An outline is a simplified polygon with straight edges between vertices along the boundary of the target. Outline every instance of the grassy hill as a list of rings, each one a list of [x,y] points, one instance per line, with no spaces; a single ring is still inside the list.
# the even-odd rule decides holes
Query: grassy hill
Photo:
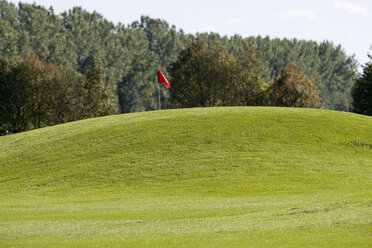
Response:
[[[104,117],[65,124],[8,136],[0,137],[0,247],[181,247],[372,247],[372,117],[322,110],[286,108],[232,107],[169,110]]]

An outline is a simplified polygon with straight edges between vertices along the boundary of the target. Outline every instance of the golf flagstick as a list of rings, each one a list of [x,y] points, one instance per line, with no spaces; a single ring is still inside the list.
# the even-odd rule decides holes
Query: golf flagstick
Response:
[[[168,89],[169,87],[170,89],[170,85],[169,83],[165,77],[160,71],[159,69],[158,72],[158,83],[161,84],[159,83],[164,83]],[[160,84],[158,88],[159,100],[159,110],[161,110],[161,103],[160,88]]]
[[[160,84],[158,84],[158,107],[160,111],[161,109],[161,99],[160,88]]]

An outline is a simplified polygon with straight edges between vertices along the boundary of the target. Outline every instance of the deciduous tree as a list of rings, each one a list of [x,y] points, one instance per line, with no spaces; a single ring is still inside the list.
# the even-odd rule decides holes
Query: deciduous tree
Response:
[[[304,74],[299,71],[299,66],[293,63],[292,63],[286,67],[280,69],[280,72],[271,86],[269,90],[271,91],[271,98],[272,104],[276,106],[299,107],[317,108],[321,107],[319,94],[316,85],[307,78]]]
[[[238,66],[237,60],[226,52],[220,47],[205,49],[202,43],[198,42],[192,42],[185,49],[181,51],[177,61],[173,65],[171,69],[171,94],[174,105],[178,107],[200,107],[231,105],[233,85],[236,81],[236,70]]]
[[[215,106],[248,105],[263,105],[263,94],[265,86],[265,81],[266,71],[254,47],[248,43],[244,43],[240,48],[239,56],[236,58],[225,51],[222,47],[217,44],[213,47],[207,48],[200,42],[191,42],[180,54],[178,59],[173,65],[171,72],[172,80],[171,95],[175,105],[180,107]]]

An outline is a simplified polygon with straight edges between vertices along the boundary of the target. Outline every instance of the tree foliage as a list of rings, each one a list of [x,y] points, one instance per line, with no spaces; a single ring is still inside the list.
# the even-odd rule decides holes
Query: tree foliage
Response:
[[[205,50],[201,42],[192,42],[181,52],[177,61],[173,66],[171,70],[171,81],[173,82],[170,90],[175,106],[180,107],[194,107],[203,106],[201,107],[224,105],[226,100],[224,96],[228,95],[228,90],[231,89],[231,83],[233,80],[231,70],[232,68],[230,64],[236,62],[231,56],[219,48]]]
[[[239,105],[254,106],[267,105],[267,96],[266,92],[268,85],[267,86],[268,75],[268,71],[261,59],[262,55],[254,48],[250,42],[242,42],[238,48],[238,53],[237,58],[238,66],[237,70],[238,82],[236,85],[238,94]]]
[[[251,46],[242,46],[240,56],[236,58],[229,54],[220,46],[205,48],[201,42],[192,42],[181,52],[177,60],[173,65],[171,69],[171,78],[173,83],[170,90],[174,106],[181,107],[193,107],[244,105],[261,105],[265,81],[265,70],[256,53],[255,49]]]
[[[292,63],[299,65],[302,71],[309,79],[315,83],[319,91],[319,95],[323,106],[330,109],[343,110],[351,110],[351,89],[356,76],[357,62],[353,56],[347,56],[341,46],[335,46],[332,42],[326,41],[319,43],[313,41],[280,39],[271,39],[268,37],[263,38],[259,36],[250,38],[256,45],[258,51],[262,52],[264,62],[270,69],[271,73],[270,78],[274,80],[280,69]]]
[[[128,54],[128,70],[122,77],[118,85],[118,92],[120,109],[123,113],[138,112],[138,111],[153,110],[157,108],[156,86],[156,68],[159,68],[159,60],[157,56],[154,52],[147,49],[149,42],[145,35],[142,31],[129,29],[130,30],[124,29],[122,30],[130,35],[124,37],[126,37],[125,43],[128,50],[133,51]],[[164,96],[162,101],[165,101]]]
[[[270,88],[271,94],[271,103],[276,106],[298,107],[319,108],[321,105],[319,96],[316,85],[303,74],[299,70],[299,66],[292,63],[288,66],[280,69],[280,72],[273,83]]]
[[[357,79],[354,86],[353,87],[352,91],[353,105],[355,109],[356,112],[361,114],[370,115],[372,116],[372,62],[365,64],[364,69],[362,75]],[[372,56],[368,56],[371,58],[372,60]]]
[[[0,121],[2,130],[9,130],[12,132],[18,132],[26,130],[30,128],[38,128],[42,126],[42,120],[44,120],[48,114],[48,107],[46,99],[49,93],[47,85],[53,77],[56,70],[55,65],[48,63],[44,63],[39,60],[37,56],[33,55],[28,57],[24,60],[10,60],[5,58],[1,58],[0,79],[0,108],[1,112]]]
[[[213,49],[218,46],[235,59],[238,64],[246,63],[239,57],[244,49],[243,44],[252,44],[271,80],[279,73],[279,69],[286,66],[292,62],[298,64],[306,76],[317,85],[323,106],[330,109],[350,109],[351,104],[351,88],[356,76],[356,59],[352,56],[347,56],[341,47],[327,41],[319,43],[311,41],[280,39],[270,39],[270,37],[250,37],[244,38],[238,35],[228,37],[213,33],[186,34],[181,30],[163,20],[152,18],[145,16],[129,25],[119,24],[115,25],[96,12],[89,12],[79,7],[75,7],[59,15],[54,13],[53,8],[46,9],[35,4],[27,4],[21,3],[17,6],[4,0],[0,4],[0,56],[22,59],[27,55],[35,53],[42,61],[55,64],[59,67],[69,67],[83,74],[89,57],[96,56],[102,63],[104,70],[105,80],[115,93],[112,100],[118,101],[122,112],[131,112],[157,109],[157,93],[156,70],[161,69],[166,75],[170,74],[170,69],[180,53],[190,42],[194,41],[203,43],[206,49]],[[253,93],[265,84],[259,82],[254,88],[251,84],[256,80],[244,75],[245,84],[253,91],[246,91],[245,97],[235,95],[241,103],[244,100],[247,105],[261,104],[259,100],[264,98]],[[163,107],[168,108],[172,107],[169,91],[161,89]],[[243,83],[239,83],[244,92]]]
[[[41,61],[36,55],[26,56],[24,60],[16,59],[0,58],[0,133],[10,132],[14,133],[45,126],[57,124],[75,120],[117,113],[117,107],[112,101],[111,93],[105,84],[103,70],[98,61],[93,57],[87,66],[86,73],[82,75],[71,68],[59,68],[53,63],[48,63]]]
[[[85,118],[88,118],[113,114],[117,112],[117,110],[114,102],[111,98],[112,92],[110,85],[106,85],[105,78],[104,69],[100,61],[96,56],[91,56],[88,60],[84,68],[84,85],[83,83],[84,95],[83,102],[86,114]]]

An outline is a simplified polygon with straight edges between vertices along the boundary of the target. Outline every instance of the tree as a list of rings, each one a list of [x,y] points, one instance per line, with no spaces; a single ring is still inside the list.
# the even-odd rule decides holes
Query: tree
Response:
[[[239,100],[238,105],[254,106],[265,105],[267,101],[265,93],[268,86],[266,82],[268,77],[268,72],[266,68],[261,60],[261,54],[254,48],[252,44],[248,41],[249,42],[241,42],[240,46],[237,46],[239,56],[238,54],[237,60],[239,65],[237,75],[238,73],[238,82],[236,88],[240,97],[235,100]]]
[[[315,84],[310,81],[306,76],[299,71],[299,66],[293,63],[292,63],[285,67],[280,69],[280,72],[273,83],[270,88],[271,94],[271,98],[272,104],[276,106],[299,107],[318,108],[321,106],[320,102],[320,98]]]
[[[362,75],[357,79],[354,86],[353,87],[352,91],[353,105],[355,109],[356,112],[361,114],[370,115],[372,116],[372,62],[365,64]],[[372,56],[368,56],[371,58],[372,60]]]
[[[236,59],[226,52],[220,47],[205,49],[202,43],[198,42],[191,42],[180,54],[177,61],[173,64],[170,72],[172,85],[170,90],[174,106],[179,107],[200,107],[230,105],[233,97],[232,95],[233,85],[236,81],[235,74],[238,65]]]
[[[257,37],[250,37],[255,46],[263,55],[263,62],[270,70],[270,76],[271,80],[275,80],[276,75],[278,75],[280,68],[284,67],[292,62],[300,66],[302,71],[311,81],[315,83],[319,91],[319,95],[323,106],[329,109],[343,110],[342,109],[348,110],[351,105],[351,88],[356,77],[357,62],[354,56],[347,56],[341,46],[335,46],[331,41],[325,41],[318,43],[314,41],[310,41],[293,39],[271,39],[268,36],[264,37],[259,36]]]
[[[22,131],[27,129],[26,115],[27,111],[23,110],[26,108],[22,104],[23,99],[27,100],[27,96],[26,91],[27,87],[19,80],[19,75],[20,71],[17,67],[20,61],[1,57],[0,60],[0,133],[3,134],[7,132],[17,132]]]
[[[122,113],[136,112],[157,109],[156,80],[156,68],[159,68],[159,61],[157,55],[152,51],[148,50],[149,42],[144,32],[140,30],[124,29],[119,30],[127,35],[121,37],[123,43],[128,51],[125,57],[127,61],[127,68],[124,72],[120,82],[118,84],[117,95],[118,93],[120,109]]]
[[[201,42],[191,42],[180,54],[179,58],[173,65],[171,72],[173,85],[170,89],[172,98],[176,106],[182,107],[213,106],[250,105],[262,105],[264,102],[264,93],[267,84],[265,82],[267,75],[266,69],[260,59],[260,56],[250,42],[241,42],[237,48],[239,50],[237,58],[229,54],[217,43],[206,49]]]
[[[141,86],[136,88],[142,91],[143,87],[145,91],[134,94],[134,97],[126,96],[133,99],[136,104],[130,109],[152,110],[157,108],[158,97],[157,87],[153,87],[156,82],[156,77],[152,76],[152,77],[147,78],[148,73],[154,75],[154,70],[156,73],[156,69],[160,69],[164,74],[169,74],[168,69],[170,68],[171,64],[175,62],[180,51],[187,43],[188,37],[184,34],[182,30],[177,31],[176,27],[163,20],[151,18],[147,16],[141,16],[140,22],[136,21],[131,24],[131,28],[144,34],[147,41],[147,54],[151,53],[153,59],[145,58],[145,61],[150,65],[144,70],[142,69],[136,73],[137,71],[130,73],[130,77],[133,81],[133,76],[136,75],[137,84],[146,84],[146,87]],[[161,98],[161,104],[163,108],[170,108],[170,99],[169,90],[164,90],[161,86],[160,90]],[[142,74],[144,78],[138,78]],[[137,95],[140,99],[135,100]],[[137,68],[139,67],[134,65],[133,68]],[[140,50],[144,49],[143,45]],[[145,51],[141,51],[142,55]]]
[[[83,119],[86,115],[85,97],[85,93],[83,88],[84,82],[84,77],[79,73],[71,67],[63,67],[59,68],[54,77],[49,83],[47,88],[48,94],[46,101],[47,101],[49,115],[48,116],[48,125],[60,124],[63,123]]]
[[[45,82],[50,78],[47,74],[51,69],[53,74],[53,68],[49,65],[40,61],[36,55],[30,55],[25,60],[7,59],[2,57],[0,64],[0,108],[1,112],[0,121],[3,130],[7,130],[14,133],[24,131],[31,127],[36,128],[41,127],[46,114],[45,89]]]
[[[148,40],[148,49],[153,52],[158,56],[161,63],[166,68],[173,62],[176,60],[178,54],[183,46],[182,42],[183,36],[183,32],[177,32],[176,27],[172,25],[171,27],[166,21],[158,19],[154,19],[147,16],[141,16],[141,21],[132,23],[131,27],[136,29],[141,30],[145,33]]]
[[[87,118],[100,116],[117,113],[117,105],[113,100],[112,93],[107,85],[105,84],[103,68],[98,60],[94,56],[87,62],[85,76],[70,67],[59,68],[53,63],[47,63],[42,61],[35,55],[29,55],[24,60],[16,59],[0,58],[0,134],[8,133],[14,133],[56,124]]]
[[[117,104],[113,102],[114,98],[112,95],[112,91],[109,85],[105,83],[104,69],[100,61],[95,55],[89,57],[84,70],[84,83],[83,87],[85,95],[84,103],[84,107],[86,111],[84,118],[87,118],[114,114],[118,112],[118,108]]]
[[[18,46],[16,45],[19,38],[17,28],[17,11],[15,5],[11,3],[4,1],[0,1],[0,38],[1,36],[0,43],[0,55],[16,56],[18,53]]]
[[[50,111],[50,106],[48,106],[47,99],[49,95],[53,95],[54,92],[51,92],[49,86],[54,79],[58,69],[55,63],[47,63],[40,60],[39,57],[34,54],[26,56],[24,60],[20,65],[23,68],[28,69],[24,75],[23,73],[23,78],[26,82],[28,89],[30,93],[30,97],[29,102],[25,103],[29,105],[30,120],[33,128],[39,128],[47,125],[49,117]],[[53,89],[58,91],[60,89]]]

